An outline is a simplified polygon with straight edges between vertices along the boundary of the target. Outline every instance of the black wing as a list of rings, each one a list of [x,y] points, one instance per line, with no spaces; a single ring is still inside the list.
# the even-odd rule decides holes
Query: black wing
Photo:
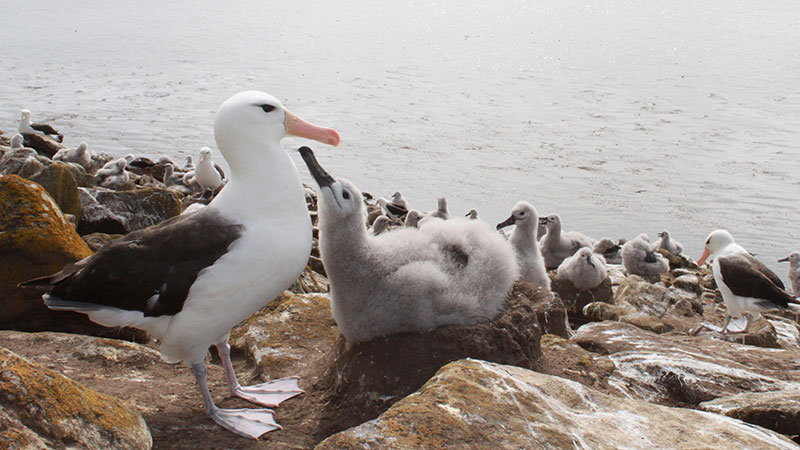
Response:
[[[48,124],[42,123],[32,123],[31,126],[34,130],[41,132],[53,138],[59,142],[63,142],[63,135],[59,132],[55,128]]]
[[[84,302],[111,306],[122,309],[142,311],[145,316],[157,316],[176,313],[180,311],[191,287],[200,271],[214,263],[242,233],[243,226],[231,223],[214,211],[204,209],[186,216],[178,216],[148,228],[131,233],[120,239],[109,243],[94,255],[76,264],[69,265],[61,272],[50,277],[51,283],[50,293],[65,300]]]
[[[748,254],[737,254],[718,257],[721,274],[724,282],[736,296],[748,297],[765,300],[782,308],[786,308],[793,297],[784,290],[784,285],[778,276],[757,259]]]

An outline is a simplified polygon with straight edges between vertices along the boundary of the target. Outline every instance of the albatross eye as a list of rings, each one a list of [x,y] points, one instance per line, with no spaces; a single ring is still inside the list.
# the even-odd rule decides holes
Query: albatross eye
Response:
[[[348,200],[350,199],[350,195],[348,191],[343,191],[342,193],[342,197],[346,200]]]
[[[260,105],[261,109],[265,112],[268,113],[274,110],[275,108],[275,106],[268,104],[262,104],[264,105]]]

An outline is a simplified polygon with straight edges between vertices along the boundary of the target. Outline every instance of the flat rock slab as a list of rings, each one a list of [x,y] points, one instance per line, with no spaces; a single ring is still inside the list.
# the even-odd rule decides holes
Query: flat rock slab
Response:
[[[800,391],[800,352],[794,350],[761,348],[718,340],[708,337],[696,337],[681,335],[661,335],[646,331],[629,324],[617,322],[599,322],[585,325],[578,330],[571,340],[585,349],[608,356],[617,367],[608,382],[623,395],[669,405],[695,406],[704,401],[745,392],[760,392],[781,390]]]
[[[641,401],[606,395],[572,381],[519,368],[474,360],[460,360],[444,367],[416,393],[398,402],[378,418],[330,437],[317,446],[316,450],[383,449],[500,448],[519,449],[565,448],[617,449],[621,448],[664,449],[707,448],[798,449],[795,444],[777,433],[724,416],[686,409],[666,407]]]

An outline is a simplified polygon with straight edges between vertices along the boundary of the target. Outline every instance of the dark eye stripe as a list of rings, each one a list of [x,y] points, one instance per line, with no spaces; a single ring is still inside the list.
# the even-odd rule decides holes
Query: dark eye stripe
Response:
[[[274,110],[275,108],[275,106],[268,104],[262,104],[264,105],[260,105],[260,106],[264,112],[268,113]]]

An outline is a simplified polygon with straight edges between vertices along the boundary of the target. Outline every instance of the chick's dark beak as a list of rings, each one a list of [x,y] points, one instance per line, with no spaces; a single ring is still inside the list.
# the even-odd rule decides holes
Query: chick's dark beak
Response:
[[[508,226],[515,224],[516,219],[514,215],[513,214],[503,222],[497,224],[496,229],[499,230]]]
[[[326,172],[324,168],[320,165],[315,157],[314,153],[308,146],[304,146],[297,149],[300,154],[310,173],[320,187],[321,188],[329,186],[333,184],[335,180],[330,174]]]

